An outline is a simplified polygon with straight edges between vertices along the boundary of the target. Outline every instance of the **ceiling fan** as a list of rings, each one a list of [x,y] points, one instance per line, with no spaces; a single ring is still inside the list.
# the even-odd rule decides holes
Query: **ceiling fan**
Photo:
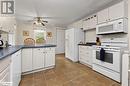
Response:
[[[49,20],[50,21],[55,20],[59,20],[66,19],[62,17],[48,16],[42,16],[32,15],[18,14],[17,13],[15,14],[17,19],[20,20],[27,22],[33,22],[34,25],[40,25],[41,24],[43,26],[47,25],[45,24],[49,22],[45,20]]]
[[[33,23],[34,25],[41,24],[43,26],[45,26],[45,23],[48,23],[48,21],[43,20],[43,17],[35,17],[33,21],[35,22]]]

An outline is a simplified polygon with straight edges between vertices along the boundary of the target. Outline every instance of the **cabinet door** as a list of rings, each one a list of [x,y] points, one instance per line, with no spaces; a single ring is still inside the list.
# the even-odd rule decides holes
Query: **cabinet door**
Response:
[[[98,25],[100,23],[107,22],[109,17],[109,13],[108,15],[109,11],[109,9],[108,8],[103,10],[99,12],[98,13]]]
[[[32,71],[32,49],[23,49],[22,52],[22,72],[25,72]]]
[[[21,50],[17,52],[17,59],[18,57],[17,65],[18,69],[17,67],[18,71],[17,70],[18,77],[17,75],[18,79],[17,78],[19,84],[21,80],[21,71],[22,73],[21,68]]]
[[[85,63],[86,63],[86,59],[85,52],[85,46],[79,46],[79,61]]]
[[[92,47],[88,47],[89,54],[88,59],[89,61],[89,65],[92,66]]]
[[[83,30],[88,30],[90,25],[89,22],[89,20],[85,20],[84,22],[83,20]]]
[[[96,28],[97,22],[97,16],[95,14],[94,16],[91,20],[92,24],[91,25],[92,30],[94,28]]]
[[[45,63],[45,67],[50,67],[55,65],[55,48],[46,48],[45,52],[46,50]]]
[[[12,55],[11,60],[12,58],[11,69],[11,76],[12,74],[11,78],[13,78],[11,80],[13,84],[13,86],[18,86],[20,82],[21,78],[21,54],[20,56],[21,52],[22,51],[20,51],[16,52],[16,53]]]
[[[123,1],[109,8],[109,20],[113,20],[121,18],[125,17],[124,16],[124,11],[125,13],[124,8],[125,10],[124,6],[124,2]]]
[[[40,68],[44,68],[44,61],[45,53],[43,49],[41,48],[35,48],[37,49],[33,49],[33,70],[40,69]]]
[[[83,51],[82,53],[82,48],[83,47],[79,46],[79,61],[83,60],[82,59],[82,55]]]
[[[77,29],[83,28],[83,21],[81,20],[77,22]]]

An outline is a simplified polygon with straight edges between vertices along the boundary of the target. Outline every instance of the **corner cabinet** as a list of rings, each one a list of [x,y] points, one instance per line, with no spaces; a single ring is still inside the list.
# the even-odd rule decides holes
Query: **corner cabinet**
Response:
[[[22,73],[24,74],[32,72],[34,72],[37,71],[35,72],[42,70],[52,68],[55,66],[55,47],[49,47],[47,48],[26,48],[22,50]]]
[[[18,86],[21,80],[21,50],[18,51],[11,56],[11,78],[12,86]]]
[[[122,1],[112,6],[97,13],[98,19],[98,24],[107,22],[122,18],[127,18],[128,16],[128,3],[126,1]]]

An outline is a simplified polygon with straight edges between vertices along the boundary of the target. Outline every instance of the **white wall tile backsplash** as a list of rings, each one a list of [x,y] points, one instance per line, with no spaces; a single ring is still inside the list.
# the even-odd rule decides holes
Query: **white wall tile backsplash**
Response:
[[[85,42],[96,42],[96,37],[100,37],[101,41],[104,40],[108,39],[108,40],[113,39],[117,38],[115,39],[119,38],[122,38],[128,40],[128,34],[120,33],[116,34],[102,35],[96,35],[96,30],[94,28],[93,30],[85,31]]]

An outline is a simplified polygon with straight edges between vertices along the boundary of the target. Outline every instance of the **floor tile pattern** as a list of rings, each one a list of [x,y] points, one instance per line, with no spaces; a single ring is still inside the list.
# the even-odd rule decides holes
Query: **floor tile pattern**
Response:
[[[69,60],[65,59],[64,56],[65,55],[56,55],[56,67],[53,69],[43,71],[31,74],[27,74],[29,75],[22,76],[22,80],[21,81],[20,86],[121,86],[120,84],[100,74],[94,71],[90,68],[81,64],[77,63],[74,63]]]

